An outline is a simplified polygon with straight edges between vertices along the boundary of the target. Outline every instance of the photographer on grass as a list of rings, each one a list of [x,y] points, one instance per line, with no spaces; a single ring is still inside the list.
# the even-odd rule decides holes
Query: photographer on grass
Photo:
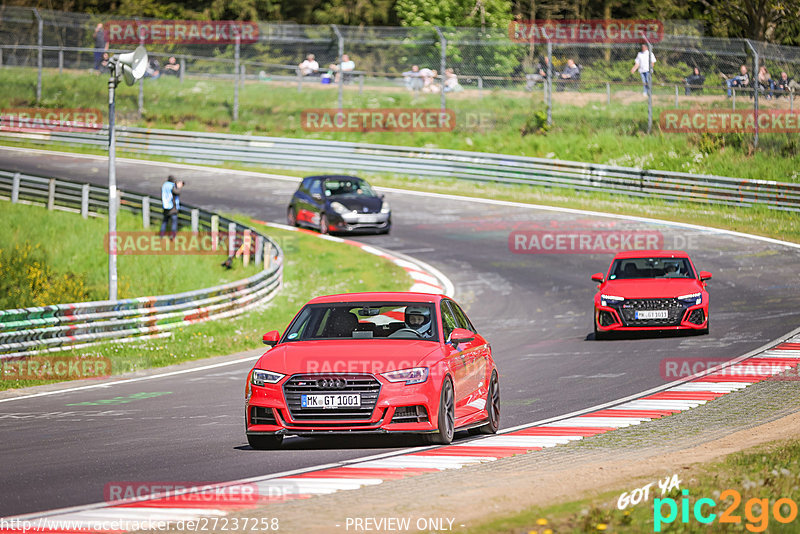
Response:
[[[185,183],[181,180],[176,180],[175,176],[170,175],[167,180],[162,186],[161,191],[163,214],[163,218],[160,231],[160,236],[165,236],[167,229],[167,223],[171,220],[171,227],[170,238],[174,239],[177,233],[178,227],[178,213],[180,209],[180,202],[179,195]]]

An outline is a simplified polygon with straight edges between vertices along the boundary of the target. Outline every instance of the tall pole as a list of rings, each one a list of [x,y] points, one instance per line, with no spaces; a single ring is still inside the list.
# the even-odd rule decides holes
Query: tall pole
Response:
[[[235,40],[234,61],[234,94],[233,117],[233,121],[238,121],[239,113],[239,80],[240,48],[240,35],[237,33]]]
[[[331,25],[334,32],[337,37],[338,43],[338,50],[339,66],[338,73],[339,77],[338,88],[338,108],[341,113],[343,107],[343,88],[344,74],[341,69],[342,61],[342,57],[344,54],[344,40],[343,36],[336,25]]]
[[[115,89],[117,84],[116,61],[112,66],[111,73],[108,84],[109,94],[109,152],[108,175],[108,187],[109,191],[108,204],[109,237],[108,262],[109,274],[108,278],[109,286],[109,294],[108,299],[113,301],[118,299],[117,290],[118,286],[116,255],[116,226],[117,196],[115,166]]]
[[[651,44],[647,38],[646,34],[643,31],[641,34],[647,45],[648,51],[646,59],[648,70],[648,76],[646,77],[647,83],[648,109],[648,126],[647,133],[650,134],[652,130],[652,87],[653,67],[651,63],[651,59],[654,55]]]
[[[759,54],[749,39],[744,40],[754,55],[754,69],[753,73],[754,81],[753,85],[754,89],[754,147],[757,148],[759,140],[759,125],[758,121],[759,117],[759,97],[758,72],[760,67],[759,63]]]
[[[440,104],[442,113],[446,110],[446,95],[444,88],[446,65],[447,44],[447,40],[440,28],[437,25],[435,28],[440,40],[440,72],[442,83],[440,94]]]
[[[548,37],[547,42],[547,55],[548,59],[547,68],[546,91],[547,121],[548,126],[552,126],[552,77],[553,73],[552,68],[552,43]]]
[[[43,20],[37,9],[33,8],[33,12],[37,18],[38,32],[38,53],[37,57],[38,61],[38,72],[37,81],[36,100],[38,104],[41,100],[42,94],[42,81],[43,59]]]

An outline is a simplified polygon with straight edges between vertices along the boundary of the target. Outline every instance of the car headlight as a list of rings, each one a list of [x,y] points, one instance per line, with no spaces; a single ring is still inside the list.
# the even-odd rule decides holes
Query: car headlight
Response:
[[[257,369],[254,369],[252,373],[252,378],[251,380],[253,385],[262,386],[265,384],[275,384],[286,376],[282,374],[269,371]]]
[[[695,293],[679,296],[676,299],[682,302],[691,304],[693,300],[695,305],[698,305],[702,303],[702,293]]]
[[[406,385],[418,384],[426,381],[428,376],[429,369],[426,367],[415,367],[417,368],[412,368],[382,373],[382,376],[390,382],[401,382],[405,381]]]
[[[382,203],[381,212],[382,214],[386,214],[390,213],[390,206],[389,202],[384,200]]]
[[[342,204],[338,202],[331,202],[330,206],[336,213],[340,214],[344,214],[349,212],[351,211]]]
[[[610,295],[601,294],[601,305],[604,306],[608,306],[608,302],[617,303],[621,302],[625,300],[624,297],[622,297]]]

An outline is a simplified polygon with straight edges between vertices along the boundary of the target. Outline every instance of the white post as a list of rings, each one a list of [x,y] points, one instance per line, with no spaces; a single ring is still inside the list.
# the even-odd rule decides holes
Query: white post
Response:
[[[142,198],[142,222],[144,230],[150,228],[150,197],[146,196]]]
[[[228,252],[229,252],[228,256],[231,257],[235,255],[236,251],[236,222],[230,222],[228,226]]]
[[[257,266],[263,261],[264,243],[264,239],[260,234],[256,238],[255,256],[254,261]]]
[[[18,203],[20,184],[20,173],[15,173],[12,182],[12,186],[11,203]]]
[[[212,251],[216,251],[219,237],[219,215],[212,215],[211,220],[212,247]]]
[[[56,179],[50,179],[49,182],[48,198],[47,205],[47,209],[52,211],[54,209],[55,193]]]
[[[191,210],[191,231],[196,235],[199,231],[199,209],[196,208]]]
[[[89,207],[89,200],[90,184],[83,184],[81,193],[81,215],[84,219],[88,219]]]
[[[250,260],[251,238],[251,229],[245,229],[243,233],[243,245],[244,249],[243,256],[243,263],[244,267],[248,267]]]

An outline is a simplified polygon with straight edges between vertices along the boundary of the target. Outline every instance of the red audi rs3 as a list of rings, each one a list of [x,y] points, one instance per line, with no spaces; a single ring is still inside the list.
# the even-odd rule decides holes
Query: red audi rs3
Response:
[[[606,274],[600,272],[592,275],[591,279],[599,284],[594,300],[594,325],[595,339],[602,339],[612,332],[651,330],[690,330],[708,333],[709,323],[709,295],[706,289],[706,281],[712,277],[711,273],[697,270],[686,252],[663,250],[622,251],[615,256]]]
[[[500,405],[498,374],[489,344],[477,331],[458,304],[446,296],[417,293],[388,292],[343,294],[315,298],[302,307],[283,334],[273,330],[263,336],[264,343],[273,346],[257,362],[248,375],[246,386],[246,436],[253,449],[277,448],[286,434],[305,435],[371,433],[423,433],[429,443],[451,443],[455,430],[492,434],[498,430]]]

